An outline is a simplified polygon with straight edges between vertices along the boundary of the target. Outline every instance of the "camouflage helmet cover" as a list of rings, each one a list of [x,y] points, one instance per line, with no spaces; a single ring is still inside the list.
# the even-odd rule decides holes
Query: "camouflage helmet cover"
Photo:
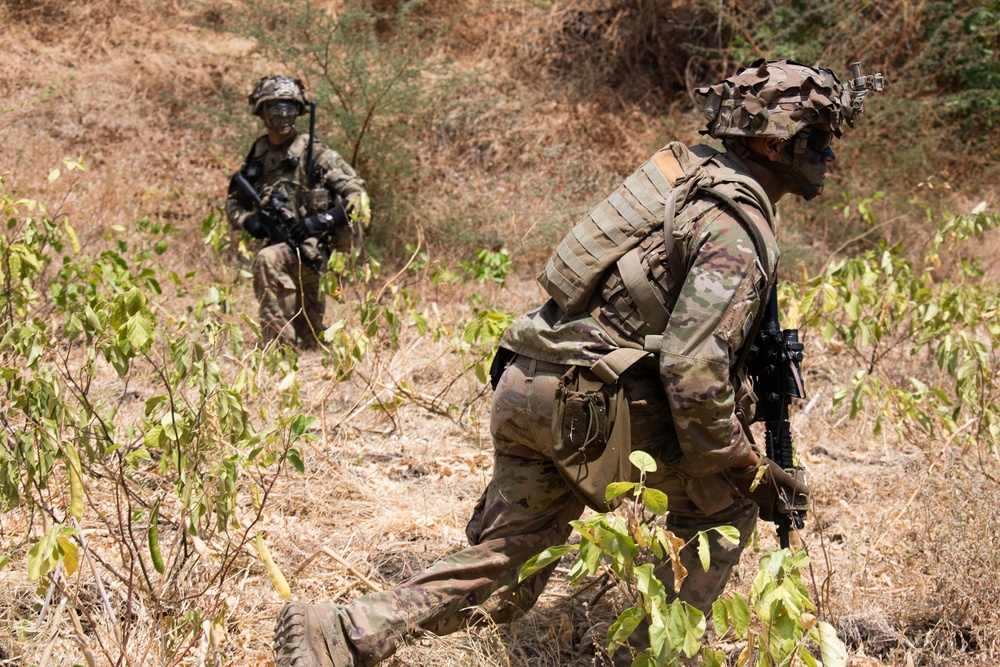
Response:
[[[707,98],[704,112],[709,124],[701,132],[717,138],[732,137],[757,137],[786,139],[795,135],[803,129],[814,124],[828,123],[839,138],[843,122],[852,127],[854,118],[859,112],[852,105],[850,92],[840,82],[831,70],[811,67],[786,59],[767,61],[759,59],[718,84],[697,89],[697,93]]]
[[[267,102],[278,100],[293,101],[298,107],[299,114],[305,113],[307,103],[303,83],[298,79],[282,76],[269,76],[260,79],[248,97],[248,103],[252,106],[254,115],[261,115],[263,105]]]

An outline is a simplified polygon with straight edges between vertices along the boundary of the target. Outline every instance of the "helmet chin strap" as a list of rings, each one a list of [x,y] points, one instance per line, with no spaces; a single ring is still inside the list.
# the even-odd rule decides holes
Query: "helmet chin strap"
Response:
[[[811,182],[802,170],[804,154],[807,149],[807,138],[795,135],[789,143],[789,150],[784,153],[791,159],[789,163],[771,160],[755,151],[747,150],[748,154],[743,157],[763,166],[775,173],[785,177],[797,186],[799,195],[808,201],[817,197],[823,191],[823,181],[818,184]]]

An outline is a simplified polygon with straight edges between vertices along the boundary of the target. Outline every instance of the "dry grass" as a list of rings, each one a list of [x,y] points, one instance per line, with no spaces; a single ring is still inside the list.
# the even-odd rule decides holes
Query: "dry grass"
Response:
[[[251,129],[220,122],[208,124],[187,103],[219,105],[219,100],[238,100],[253,77],[266,69],[249,42],[224,32],[222,3],[157,2],[153,13],[140,1],[71,2],[1,2],[0,163],[17,192],[50,201],[63,197],[65,180],[50,185],[44,176],[66,156],[82,156],[89,168],[64,206],[87,245],[96,247],[108,230],[146,216],[178,226],[163,268],[231,282],[239,266],[225,266],[200,243],[199,223],[220,200]],[[597,196],[667,138],[694,139],[698,120],[650,113],[648,100],[618,96],[592,81],[571,87],[563,58],[587,53],[565,46],[569,6],[542,11],[526,3],[440,3],[426,4],[425,17],[456,16],[441,51],[465,77],[446,113],[421,135],[420,156],[427,172],[415,200],[432,242],[431,255],[451,262],[478,245],[507,246],[516,257],[517,273],[502,290],[484,294],[514,312],[538,303],[541,295],[532,277],[554,240]],[[818,400],[795,416],[796,436],[814,488],[814,510],[804,535],[823,608],[851,645],[851,665],[995,664],[1000,658],[998,554],[1000,531],[996,461],[931,442],[905,446],[828,410],[830,395],[852,372],[849,360],[811,344],[809,387]],[[306,474],[285,473],[276,481],[260,526],[297,599],[347,602],[374,585],[388,587],[465,544],[464,525],[493,465],[485,420],[488,397],[460,375],[461,363],[445,342],[431,343],[409,330],[396,353],[370,358],[351,382],[332,382],[317,355],[302,359],[299,374],[305,410],[322,420],[305,454]],[[595,659],[585,637],[595,624],[612,618],[613,594],[588,607],[587,598],[555,580],[534,611],[515,625],[414,641],[389,662],[394,665],[590,665]],[[35,518],[12,512],[0,518],[0,539],[12,563],[0,573],[0,654],[10,664],[78,664],[86,644],[101,659],[101,642],[113,653],[104,604],[88,566],[73,583],[83,615],[78,635],[56,595],[41,614],[45,593],[26,582],[24,537]],[[236,665],[268,665],[271,624],[281,604],[257,558],[242,551],[222,586],[209,582],[219,555],[209,552],[179,593],[199,591],[225,614],[225,637],[199,639],[192,659]],[[432,286],[426,278],[409,278],[443,324],[469,317],[468,296],[485,287]],[[129,662],[139,665],[158,642],[155,622],[139,607]],[[760,551],[748,550],[732,586],[747,589],[760,554],[776,546],[763,523]],[[83,527],[91,546],[113,570],[125,567],[98,524]],[[180,317],[194,297],[170,297],[157,304],[164,317]],[[105,575],[112,614],[124,613],[122,582]],[[252,315],[256,309],[248,283],[238,283],[234,306]],[[393,412],[362,409],[398,395],[404,382],[412,388]],[[612,45],[626,17],[599,15]],[[113,503],[111,492],[94,488],[94,504]],[[118,389],[112,379],[94,391],[110,393]],[[459,405],[460,420],[443,408]],[[139,242],[128,230],[119,237]],[[331,305],[334,318],[345,306]]]

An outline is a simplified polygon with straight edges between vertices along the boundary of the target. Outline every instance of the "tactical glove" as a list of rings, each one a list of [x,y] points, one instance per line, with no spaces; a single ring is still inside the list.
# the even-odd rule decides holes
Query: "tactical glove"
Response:
[[[327,233],[339,226],[348,224],[348,215],[342,204],[338,204],[325,212],[307,216],[291,228],[291,238],[299,244],[308,238]]]
[[[739,491],[747,498],[758,504],[760,519],[772,522],[777,514],[789,514],[793,511],[804,511],[807,507],[809,491],[804,472],[798,469],[784,470],[775,462],[762,456],[758,465],[743,469],[731,469],[729,472]],[[758,481],[758,471],[761,475]]]
[[[267,238],[269,236],[267,224],[256,214],[251,214],[243,220],[243,227],[252,237],[259,239]]]

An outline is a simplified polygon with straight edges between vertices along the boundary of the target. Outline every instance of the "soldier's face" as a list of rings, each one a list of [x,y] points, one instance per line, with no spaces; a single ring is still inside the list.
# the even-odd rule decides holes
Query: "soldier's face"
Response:
[[[808,200],[814,198],[822,191],[829,163],[835,159],[835,154],[832,148],[834,133],[829,125],[817,125],[803,130],[790,141],[786,142],[784,149],[793,167],[798,173],[797,179],[802,190],[801,194]]]
[[[267,128],[280,135],[289,133],[294,129],[295,123],[298,113],[298,109],[296,103],[285,101],[274,101],[266,104],[264,118]]]

